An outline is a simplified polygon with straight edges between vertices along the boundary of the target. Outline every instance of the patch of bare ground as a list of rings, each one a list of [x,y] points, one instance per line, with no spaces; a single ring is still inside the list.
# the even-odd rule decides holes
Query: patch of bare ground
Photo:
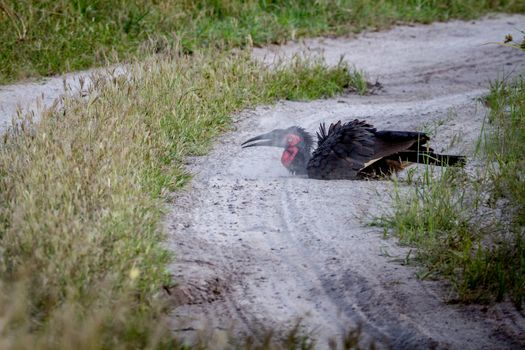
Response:
[[[277,58],[304,52],[322,54],[332,65],[341,58],[367,72],[369,80],[382,82],[383,89],[369,96],[348,95],[334,99],[310,102],[281,102],[275,106],[246,111],[237,117],[236,130],[222,137],[208,156],[192,159],[189,168],[195,175],[189,190],[177,195],[166,223],[170,238],[169,244],[178,257],[172,268],[179,285],[170,289],[178,305],[173,312],[173,327],[179,335],[191,337],[197,330],[209,327],[241,333],[255,333],[264,327],[286,332],[301,317],[303,328],[317,338],[319,347],[328,347],[328,338],[340,339],[350,329],[362,324],[364,344],[373,340],[384,348],[516,348],[525,346],[525,316],[507,302],[487,306],[448,304],[447,288],[439,281],[420,280],[416,277],[417,267],[402,264],[410,249],[397,245],[394,239],[383,240],[381,230],[365,226],[366,216],[377,214],[388,202],[393,183],[389,181],[318,181],[289,175],[280,164],[280,150],[264,148],[241,150],[239,144],[245,139],[278,127],[300,125],[313,133],[321,122],[363,118],[381,129],[436,130],[431,144],[439,152],[472,154],[487,110],[478,99],[488,91],[489,81],[523,72],[525,61],[524,52],[487,44],[525,27],[525,16],[498,15],[474,21],[398,27],[386,32],[365,33],[354,39],[313,39],[287,45],[254,50],[254,56],[269,63]]]

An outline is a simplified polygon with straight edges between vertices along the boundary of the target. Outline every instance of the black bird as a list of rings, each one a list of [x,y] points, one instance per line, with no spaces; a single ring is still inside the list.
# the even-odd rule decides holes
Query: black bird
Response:
[[[329,180],[336,179],[346,179],[353,180],[390,174],[405,167],[407,162],[432,164],[442,166],[463,165],[465,161],[465,156],[445,155],[434,153],[433,149],[426,145],[429,138],[425,133],[405,131],[392,131],[388,130],[378,131],[371,125],[358,119],[343,124],[339,121],[331,124],[327,131],[324,123],[320,124],[320,129],[317,135],[317,147],[312,153],[313,137],[302,128],[295,126],[285,129],[277,129],[265,134],[254,137],[244,142],[241,147],[270,146],[285,148],[280,161],[293,174],[308,175],[309,178]]]

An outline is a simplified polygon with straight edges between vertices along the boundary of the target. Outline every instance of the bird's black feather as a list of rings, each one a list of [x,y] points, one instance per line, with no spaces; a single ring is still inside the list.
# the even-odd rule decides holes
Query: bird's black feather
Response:
[[[307,166],[308,177],[320,179],[345,179],[356,178],[358,171],[364,167],[366,162],[370,160],[374,153],[373,133],[369,130],[372,126],[363,121],[356,120],[343,124],[340,121],[334,124],[332,123],[327,132],[323,123],[318,134],[318,147],[313,153],[311,158]]]

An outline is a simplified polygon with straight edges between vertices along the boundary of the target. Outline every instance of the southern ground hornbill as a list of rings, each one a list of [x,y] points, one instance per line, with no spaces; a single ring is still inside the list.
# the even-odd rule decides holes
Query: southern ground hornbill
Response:
[[[327,131],[324,123],[320,125],[320,129],[317,135],[317,147],[312,153],[313,137],[302,128],[294,126],[286,129],[277,129],[265,134],[257,136],[246,141],[242,144],[242,148],[258,146],[272,146],[285,148],[280,161],[291,173],[306,175],[310,178],[327,180],[336,179],[358,179],[390,174],[401,169],[408,163],[423,163],[442,166],[464,164],[465,158],[461,156],[436,154],[426,143],[430,138],[424,133],[404,131],[378,131],[370,124],[356,119],[344,124],[340,121],[330,125]]]

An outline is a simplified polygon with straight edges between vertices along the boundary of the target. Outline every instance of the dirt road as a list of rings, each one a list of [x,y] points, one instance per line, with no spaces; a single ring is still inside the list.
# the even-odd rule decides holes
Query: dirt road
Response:
[[[304,328],[318,337],[320,348],[326,347],[328,338],[340,338],[348,329],[362,324],[365,343],[373,339],[382,346],[402,349],[435,347],[439,348],[488,349],[525,347],[525,317],[506,303],[486,307],[450,305],[445,302],[447,295],[441,282],[418,280],[415,275],[417,268],[402,265],[396,259],[404,259],[409,249],[397,246],[395,239],[384,240],[380,229],[365,226],[367,216],[380,213],[382,203],[388,203],[392,183],[388,181],[318,181],[292,176],[280,165],[280,150],[260,147],[242,150],[239,145],[245,139],[278,127],[300,125],[313,132],[320,122],[363,118],[380,128],[436,131],[432,144],[437,151],[471,154],[486,111],[477,99],[488,91],[489,81],[525,71],[525,53],[485,43],[500,40],[509,32],[520,38],[517,29],[525,29],[525,16],[498,16],[477,21],[441,23],[423,26],[398,27],[386,32],[366,33],[354,39],[320,39],[254,51],[254,56],[271,63],[277,54],[287,56],[303,50],[324,55],[329,63],[336,63],[343,54],[345,60],[368,73],[369,80],[379,80],[385,88],[376,94],[367,96],[346,96],[314,102],[286,102],[245,112],[237,117],[236,131],[222,137],[208,156],[192,159],[188,167],[195,174],[190,190],[178,195],[166,222],[171,247],[178,256],[172,272],[182,285],[172,291],[179,305],[173,312],[174,328],[179,334],[191,336],[198,330],[210,326],[219,332],[233,326],[236,332],[257,332],[266,327],[284,331],[302,317]],[[461,141],[450,149],[449,142],[456,135]]]

